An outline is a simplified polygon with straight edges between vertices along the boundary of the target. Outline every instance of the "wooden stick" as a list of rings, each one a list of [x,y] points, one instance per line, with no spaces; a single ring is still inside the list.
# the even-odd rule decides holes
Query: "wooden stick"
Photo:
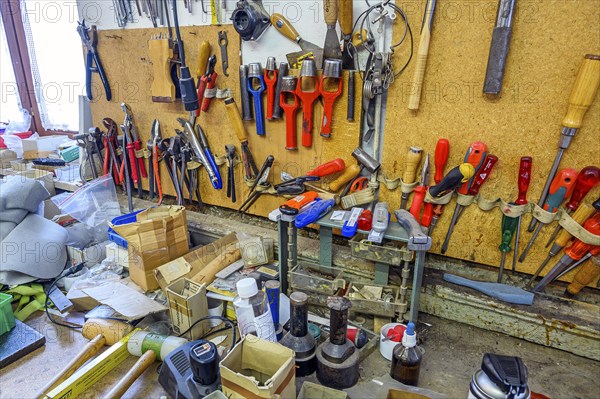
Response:
[[[230,248],[222,254],[209,263],[199,272],[190,279],[200,284],[204,283],[208,285],[214,281],[216,273],[217,273],[241,258],[241,254],[240,249],[234,248]]]
[[[50,391],[69,377],[100,350],[105,344],[106,340],[102,334],[98,334],[89,342],[82,349],[62,370],[40,390],[36,396],[38,398],[44,398],[46,393]]]
[[[147,350],[127,373],[111,390],[107,395],[106,398],[111,399],[116,399],[121,398],[130,387],[143,373],[147,369],[154,363],[157,357],[153,350]]]
[[[415,69],[412,86],[413,90],[410,95],[408,102],[408,108],[411,110],[418,110],[420,102],[424,77],[425,73],[431,36],[431,31],[433,19],[433,15],[435,8],[435,0],[427,0],[420,40],[418,52],[417,52]]]

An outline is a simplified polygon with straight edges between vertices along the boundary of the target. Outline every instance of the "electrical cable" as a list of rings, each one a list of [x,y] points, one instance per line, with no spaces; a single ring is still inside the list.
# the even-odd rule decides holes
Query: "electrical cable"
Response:
[[[65,270],[57,277],[52,281],[48,288],[45,292],[46,297],[44,303],[45,312],[49,320],[54,324],[71,329],[79,329],[83,326],[65,324],[57,321],[53,318],[48,310],[50,300],[49,295],[53,290],[56,286],[57,282],[63,278],[67,277],[78,272],[82,270],[86,262],[82,262]]]
[[[225,329],[232,329],[232,333],[231,350],[237,341],[237,337],[235,329],[235,323],[231,320],[227,318],[221,316],[211,315],[212,316],[207,316],[199,319],[194,322],[191,326],[179,335],[179,338],[187,333],[197,324],[203,321],[210,320],[220,320],[230,325],[230,327]],[[222,328],[221,330],[210,332],[202,337],[203,338],[214,333],[224,330]]]
[[[177,1],[175,0],[172,3],[173,9],[174,25],[176,33],[177,42],[179,50],[179,54],[181,62],[181,67],[185,67],[186,65],[184,48],[183,47],[183,43],[181,37],[180,28],[178,18],[177,5]]]

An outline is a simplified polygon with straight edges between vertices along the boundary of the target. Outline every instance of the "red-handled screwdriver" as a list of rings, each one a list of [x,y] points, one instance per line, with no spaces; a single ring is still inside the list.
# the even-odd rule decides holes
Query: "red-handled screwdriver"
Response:
[[[449,156],[449,141],[443,138],[438,140],[435,151],[435,158],[434,162],[435,166],[435,173],[434,180],[437,185],[442,181],[444,169]],[[443,205],[438,205],[434,206],[434,204],[425,202],[424,206],[422,220],[422,224],[429,227],[428,233],[430,233],[437,222],[443,211]]]
[[[577,177],[577,171],[567,168],[565,168],[558,172],[551,185],[546,199],[544,204],[543,209],[549,212],[555,213],[565,198],[569,197],[574,188]],[[542,228],[545,224],[539,223],[524,251],[519,258],[519,262],[523,262]]]
[[[482,142],[473,142],[469,148],[465,156],[465,162],[470,163],[475,169],[475,175],[477,176],[487,156],[487,145]],[[447,250],[453,230],[460,216],[462,205],[461,207],[458,203],[455,208],[453,216],[447,232],[446,237],[441,249],[441,253],[444,254]],[[463,184],[458,190],[459,194],[467,195],[474,179],[471,179]]]
[[[526,156],[521,158],[520,163],[518,181],[518,196],[514,203],[517,205],[525,205],[528,203],[527,198],[527,192],[531,181],[532,161],[532,157]],[[521,226],[522,216],[518,216],[517,225],[515,236],[515,243],[513,253],[512,272],[516,272],[516,265],[518,256]]]
[[[589,252],[596,249],[597,246],[583,243],[581,240],[577,239],[565,250],[565,254],[549,273],[535,286],[534,291],[540,291],[544,289],[546,285],[555,279],[563,270],[567,268],[573,263],[581,259]],[[595,235],[600,235],[600,212],[596,212],[592,217],[587,220],[583,226],[587,231]]]
[[[342,172],[346,167],[344,160],[340,158],[338,158],[321,165],[311,170],[306,173],[307,176],[315,176],[324,177],[335,173]]]
[[[569,201],[566,203],[567,212],[570,216],[578,207],[582,200],[587,194],[592,189],[600,182],[600,168],[593,166],[589,166],[582,169],[579,174],[572,194]],[[555,240],[561,229],[561,225],[558,225],[546,245],[546,247],[550,246],[554,240]]]

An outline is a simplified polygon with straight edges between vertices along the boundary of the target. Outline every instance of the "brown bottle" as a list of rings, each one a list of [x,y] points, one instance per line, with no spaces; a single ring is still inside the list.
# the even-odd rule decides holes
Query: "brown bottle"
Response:
[[[419,377],[420,367],[422,359],[422,355],[416,344],[416,334],[414,330],[414,324],[410,321],[402,339],[402,343],[395,346],[393,353],[390,376],[396,380],[406,385],[417,386]]]

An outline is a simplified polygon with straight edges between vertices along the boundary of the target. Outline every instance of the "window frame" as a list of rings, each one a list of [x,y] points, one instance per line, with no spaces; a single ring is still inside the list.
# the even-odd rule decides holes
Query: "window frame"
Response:
[[[31,66],[21,9],[21,0],[2,0],[0,6],[0,12],[2,16],[5,34],[7,40],[18,91],[22,107],[28,110],[32,115],[30,130],[36,132],[42,136],[47,135],[54,135],[58,134],[73,135],[79,133],[76,131],[70,131],[50,129],[45,129],[42,123],[40,112],[35,93],[35,84],[31,70]]]

